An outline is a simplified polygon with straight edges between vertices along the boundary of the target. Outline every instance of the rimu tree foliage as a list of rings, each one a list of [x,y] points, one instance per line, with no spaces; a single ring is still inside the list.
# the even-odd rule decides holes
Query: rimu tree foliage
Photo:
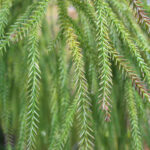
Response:
[[[148,8],[146,1],[142,2],[139,0],[32,0],[0,0],[0,104],[0,120],[1,136],[2,140],[0,149],[13,150],[81,150],[140,150],[150,148],[150,124],[149,120],[150,108],[150,96],[149,92],[150,86],[150,39],[149,35],[150,29],[150,19],[148,15]]]

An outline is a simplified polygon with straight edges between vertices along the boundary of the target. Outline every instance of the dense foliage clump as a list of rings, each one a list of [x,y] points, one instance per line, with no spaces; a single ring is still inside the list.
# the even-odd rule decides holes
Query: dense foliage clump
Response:
[[[150,108],[150,96],[149,92],[150,86],[150,32],[150,19],[148,15],[148,7],[145,1],[143,3],[139,0],[36,0],[0,0],[0,130],[0,139],[1,137],[0,149],[13,150],[96,150],[141,150],[150,148],[150,124],[149,120]]]

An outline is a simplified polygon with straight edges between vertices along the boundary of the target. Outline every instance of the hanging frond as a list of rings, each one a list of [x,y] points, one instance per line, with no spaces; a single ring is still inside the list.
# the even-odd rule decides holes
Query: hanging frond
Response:
[[[78,101],[78,107],[77,109],[78,115],[77,117],[79,121],[80,133],[80,138],[79,145],[80,145],[79,149],[81,150],[85,150],[92,149],[93,145],[92,139],[93,140],[91,124],[90,120],[92,119],[90,113],[90,108],[91,104],[90,103],[90,99],[88,96],[88,89],[87,82],[84,75],[83,64],[82,56],[81,51],[79,47],[79,44],[72,28],[68,28],[67,33],[66,32],[68,44],[70,48],[72,51],[72,55],[74,64],[75,72],[75,79],[76,93]]]
[[[133,91],[131,84],[131,82],[127,82],[125,86],[126,89],[125,90],[126,97],[127,107],[129,114],[129,118],[130,122],[131,130],[132,137],[134,144],[133,148],[136,150],[140,150],[144,149],[142,147],[141,135],[139,127],[137,111],[135,100],[134,94]]]
[[[149,42],[147,38],[144,34],[144,33],[138,24],[137,24],[135,19],[132,14],[131,10],[127,5],[126,3],[122,3],[118,1],[114,0],[110,1],[108,1],[109,3],[112,7],[117,13],[125,24],[128,21],[130,29],[132,30],[132,33],[130,33],[135,35],[133,37],[136,41],[136,43],[138,47],[139,48],[141,53],[145,52],[146,57],[147,55],[147,60],[149,59],[150,55],[150,47]]]
[[[132,81],[132,82],[135,86],[135,87],[139,93],[142,97],[146,97],[148,101],[150,101],[150,97],[148,92],[147,90],[140,79],[136,73],[135,74],[132,68],[128,66],[128,62],[122,57],[124,56],[119,55],[119,53],[117,51],[113,50],[112,49],[111,54],[113,59],[116,63],[117,65],[118,63],[120,70],[121,68],[123,72],[124,71],[127,76],[128,74],[128,76]]]
[[[148,15],[147,16],[147,12],[146,14],[143,8],[142,3],[142,2],[138,0],[129,0],[131,5],[132,5],[134,10],[135,10],[136,17],[138,18],[139,23],[144,24],[145,24],[149,34],[150,31],[150,19]]]
[[[72,106],[69,106],[65,119],[65,121],[62,125],[60,130],[58,134],[57,130],[55,133],[52,141],[54,142],[50,144],[49,149],[50,150],[63,150],[67,141],[69,137],[70,130],[73,125],[73,122],[74,118],[77,108],[77,102],[78,102],[76,98],[71,105]]]
[[[59,17],[61,22],[61,26],[64,30],[65,28],[65,33],[67,41],[69,47],[72,52],[73,66],[74,64],[75,74],[75,85],[77,101],[78,104],[77,109],[77,117],[79,121],[79,132],[80,130],[79,137],[79,149],[81,150],[85,150],[92,149],[93,145],[92,139],[93,139],[92,133],[91,122],[90,122],[92,118],[91,119],[90,110],[90,99],[88,96],[88,88],[86,78],[85,80],[84,70],[83,57],[82,59],[81,49],[79,48],[79,44],[76,36],[73,29],[67,25],[67,20],[65,20],[65,15],[67,15],[64,5],[65,5],[65,3],[59,0],[58,0],[59,12]]]
[[[59,128],[59,124],[58,113],[58,109],[57,105],[58,101],[56,90],[56,88],[53,88],[52,91],[52,97],[50,103],[50,109],[52,117],[51,122],[51,127],[49,141],[49,150],[54,149],[55,146],[57,141],[59,140],[57,140],[59,136],[58,137]]]
[[[26,103],[26,93],[24,92],[25,90],[25,88],[24,88],[20,95],[21,99],[21,108],[19,117],[19,121],[20,125],[19,134],[16,146],[16,150],[18,150],[25,149],[26,135],[26,113],[27,109],[26,106],[27,108]],[[21,82],[22,87],[24,87],[23,82],[22,84]]]
[[[35,144],[35,139],[38,133],[39,114],[39,106],[38,108],[39,102],[39,96],[38,98],[39,92],[39,81],[41,77],[40,76],[41,72],[40,71],[39,64],[39,60],[38,43],[38,28],[36,28],[30,33],[28,41],[28,66],[29,64],[28,71],[29,71],[28,76],[28,89],[27,87],[28,93],[28,102],[29,100],[27,115],[27,150],[30,150],[35,149],[36,145]]]
[[[10,44],[10,42],[14,42],[20,40],[18,39],[22,39],[25,35],[26,36],[27,33],[38,25],[44,14],[48,5],[48,0],[42,0],[38,2],[34,10],[33,8],[34,6],[29,7],[23,16],[18,19],[14,24],[14,25],[11,26],[8,32],[5,37],[1,39],[0,42],[0,51],[1,51],[5,50],[6,52],[6,46]]]
[[[60,97],[61,109],[60,111],[62,115],[62,118],[65,117],[67,106],[68,108],[69,102],[69,96],[67,80],[68,76],[67,71],[66,61],[65,63],[66,59],[66,48],[64,46],[64,41],[62,41],[62,45],[60,49],[59,48],[58,57],[58,66],[59,64],[58,73],[59,87]]]
[[[146,63],[144,62],[143,58],[142,58],[138,48],[137,47],[133,42],[131,38],[130,39],[130,35],[120,20],[118,20],[116,16],[112,11],[110,7],[106,7],[107,12],[110,18],[112,26],[114,26],[114,27],[120,36],[120,37],[125,44],[127,44],[128,47],[132,55],[133,56],[134,56],[137,61],[138,64],[140,68],[142,73],[144,73],[144,76],[147,80],[149,84],[150,82],[150,70]]]
[[[2,7],[0,9],[0,37],[4,36],[4,34],[5,28],[8,23],[8,16],[10,12],[11,2],[11,0],[3,0],[2,3]]]
[[[22,107],[23,105],[20,115],[20,131],[18,141],[16,148],[18,150],[24,149],[25,147],[26,133],[26,129],[25,131],[26,127],[25,129],[26,125],[26,113],[25,109],[26,111],[26,107],[23,101]]]
[[[105,113],[105,119],[106,121],[110,121],[110,109],[111,105],[110,102],[110,98],[112,83],[112,72],[110,66],[111,66],[110,59],[110,47],[108,37],[108,30],[107,23],[108,25],[107,18],[107,13],[105,10],[105,3],[104,3],[100,0],[95,0],[95,4],[97,17],[97,29],[96,27],[97,36],[96,34],[98,52],[99,74],[100,74],[99,81],[100,79],[99,88],[100,86],[99,93],[100,91],[99,99],[100,107]]]

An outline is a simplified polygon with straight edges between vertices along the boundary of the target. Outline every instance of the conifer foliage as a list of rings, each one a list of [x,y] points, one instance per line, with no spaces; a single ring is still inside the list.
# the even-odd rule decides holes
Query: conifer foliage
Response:
[[[139,0],[53,0],[0,0],[0,138],[3,139],[0,143],[0,149],[11,150],[106,150],[137,150],[150,149],[150,131],[149,127],[150,101],[150,42],[150,20],[146,3]]]

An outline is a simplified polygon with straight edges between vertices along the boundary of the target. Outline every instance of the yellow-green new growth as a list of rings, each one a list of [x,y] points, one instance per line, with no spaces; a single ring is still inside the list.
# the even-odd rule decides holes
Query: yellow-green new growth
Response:
[[[82,150],[89,150],[93,149],[94,143],[93,145],[93,140],[94,138],[92,134],[93,134],[93,131],[91,127],[91,120],[92,122],[91,114],[90,105],[91,107],[90,100],[91,101],[88,95],[88,87],[86,79],[84,73],[84,67],[83,58],[81,53],[81,49],[79,47],[79,43],[77,42],[77,38],[75,34],[74,35],[74,31],[71,27],[67,29],[67,33],[66,34],[69,47],[70,48],[72,52],[72,56],[75,74],[75,79],[76,97],[78,101],[77,113],[77,117],[79,124],[79,149]]]

